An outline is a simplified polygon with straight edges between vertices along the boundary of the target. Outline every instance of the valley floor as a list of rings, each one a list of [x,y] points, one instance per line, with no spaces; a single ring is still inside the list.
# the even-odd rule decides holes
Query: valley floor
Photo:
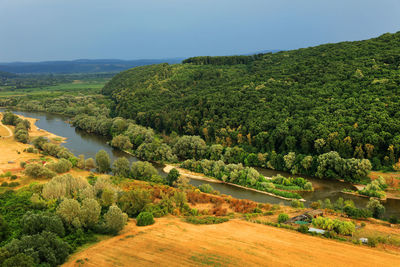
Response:
[[[171,216],[157,219],[155,224],[147,227],[137,227],[134,220],[130,220],[121,234],[93,245],[87,249],[71,256],[65,267],[80,266],[195,266],[201,265],[218,266],[400,266],[400,252],[389,252],[311,236],[273,227],[256,224],[241,220],[232,220],[222,224],[212,225],[195,225],[184,222],[178,218]]]

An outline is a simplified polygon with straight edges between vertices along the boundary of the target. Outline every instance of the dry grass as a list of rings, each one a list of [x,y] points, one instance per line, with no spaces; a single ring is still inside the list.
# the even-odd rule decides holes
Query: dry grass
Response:
[[[353,266],[400,266],[400,254],[395,252],[387,253],[381,250],[315,237],[281,229],[247,222],[240,220],[232,220],[225,223],[214,225],[192,225],[174,217],[157,218],[155,225],[144,227],[137,227],[131,220],[121,235],[117,236],[96,244],[86,250],[73,255],[64,266],[199,266],[203,265],[212,266]]]

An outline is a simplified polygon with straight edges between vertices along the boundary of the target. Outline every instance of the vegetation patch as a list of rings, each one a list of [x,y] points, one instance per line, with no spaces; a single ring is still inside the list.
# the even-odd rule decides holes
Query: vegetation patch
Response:
[[[219,217],[210,216],[200,217],[195,216],[191,216],[186,218],[185,217],[185,221],[189,223],[196,224],[218,224],[226,222],[230,219],[229,218]]]

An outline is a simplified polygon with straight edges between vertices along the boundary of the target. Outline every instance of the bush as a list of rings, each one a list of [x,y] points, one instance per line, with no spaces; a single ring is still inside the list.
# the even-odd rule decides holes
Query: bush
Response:
[[[321,208],[321,206],[319,202],[315,201],[316,202],[312,202],[310,205],[310,209],[311,208],[315,210]]]
[[[138,162],[133,162],[131,166],[131,172],[132,176],[134,179],[143,180],[149,180],[151,179],[153,175],[157,175],[158,173],[157,169],[149,162],[136,161]]]
[[[130,191],[123,194],[119,201],[119,205],[123,211],[127,213],[129,217],[133,217],[137,215],[143,211],[146,206],[147,205],[151,203],[151,196],[148,190],[142,189],[135,189]]]
[[[302,233],[308,233],[309,228],[307,227],[309,226],[307,226],[303,224],[304,225],[300,225],[300,227],[298,229],[299,232]]]
[[[373,217],[378,219],[382,217],[385,212],[385,208],[379,201],[379,200],[372,198],[371,197],[367,205],[367,209],[371,212]]]
[[[105,227],[109,233],[113,234],[117,234],[119,231],[123,229],[127,221],[128,216],[120,210],[117,206],[113,205],[112,207],[111,205],[108,211],[104,216],[105,223]]]
[[[353,222],[337,220],[337,219],[331,220],[333,219],[322,217],[318,217],[312,220],[312,224],[316,227],[329,231],[334,231],[339,234],[346,235],[352,235],[355,231],[355,226]]]
[[[288,214],[282,213],[278,215],[278,223],[285,223],[288,219],[289,221],[289,216],[287,215]]]
[[[398,218],[393,215],[389,218],[389,222],[392,224],[397,224],[399,222]]]
[[[155,221],[154,220],[153,214],[149,212],[142,212],[137,216],[136,221],[137,219],[137,226],[145,226],[149,225],[154,224]]]
[[[166,178],[167,182],[168,185],[171,186],[177,181],[180,175],[179,171],[175,168],[171,169]]]
[[[214,191],[213,187],[209,184],[202,184],[198,186],[199,190],[204,193],[210,193]]]
[[[298,200],[292,200],[291,202],[291,206],[295,208],[304,208],[304,206],[303,202],[302,202]]]
[[[15,187],[20,185],[20,183],[18,182],[12,182],[7,185],[10,187]]]
[[[217,224],[225,222],[229,220],[228,218],[222,218],[211,216],[204,217],[200,217],[190,216],[192,217],[187,217],[185,220],[190,223],[195,224]]]
[[[52,163],[47,166],[49,169],[58,173],[63,173],[68,172],[72,167],[72,163],[68,160],[63,158],[58,161],[59,162]]]

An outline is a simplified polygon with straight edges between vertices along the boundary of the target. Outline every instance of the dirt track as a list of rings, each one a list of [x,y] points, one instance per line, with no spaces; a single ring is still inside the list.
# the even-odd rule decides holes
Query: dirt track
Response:
[[[183,222],[179,218],[169,217],[156,220],[156,224],[145,227],[136,227],[134,221],[130,221],[121,235],[109,239],[96,244],[80,253],[73,255],[67,263],[63,265],[67,267],[76,266],[196,266],[202,265],[221,266],[400,266],[400,255],[386,252],[376,249],[314,237],[278,228],[255,224],[240,220],[233,220],[226,223],[215,225],[194,225]]]

